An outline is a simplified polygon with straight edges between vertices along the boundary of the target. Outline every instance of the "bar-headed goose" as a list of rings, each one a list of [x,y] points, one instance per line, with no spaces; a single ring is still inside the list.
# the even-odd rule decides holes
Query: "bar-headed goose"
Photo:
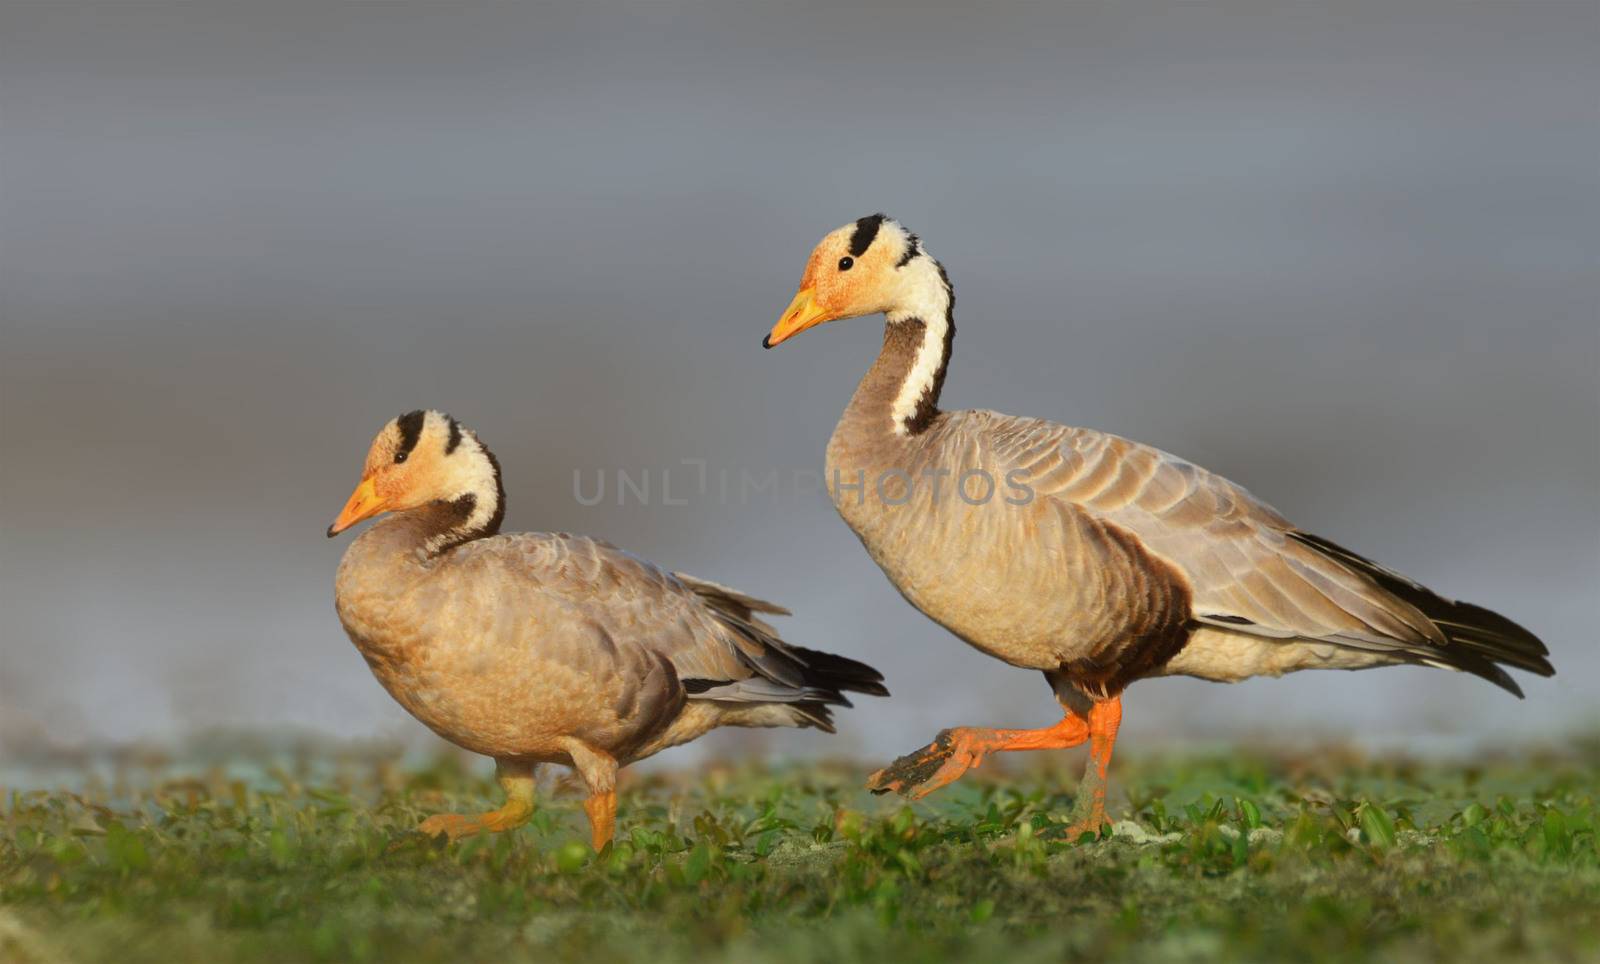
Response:
[[[423,834],[454,837],[518,827],[532,817],[535,765],[558,762],[576,768],[591,792],[585,805],[597,850],[613,836],[617,768],[722,726],[833,728],[829,705],[849,706],[845,691],[887,696],[880,673],[861,662],[788,644],[758,614],[786,614],[787,610],[710,582],[666,571],[602,541],[566,534],[498,533],[506,504],[497,461],[475,434],[443,412],[414,410],[387,423],[371,445],[359,484],[328,531],[330,537],[382,512],[393,515],[357,537],[345,553],[336,576],[336,609],[343,626],[381,684],[404,708],[444,739],[494,759],[507,800],[500,809],[480,815],[437,814],[420,824]]]
[[[1527,630],[1488,610],[1443,598],[1408,578],[1296,527],[1241,487],[1167,453],[1113,435],[987,411],[940,411],[938,403],[954,338],[952,290],[944,270],[914,235],[880,213],[827,234],[811,255],[797,295],[763,343],[768,349],[824,321],[881,313],[887,317],[882,351],[856,390],[827,447],[827,486],[838,510],[897,589],[922,612],[980,650],[1020,667],[1042,670],[1066,712],[1060,723],[1042,730],[949,729],[928,746],[872,775],[870,787],[921,796],[954,780],[992,751],[1092,746],[1072,833],[1098,830],[1104,822],[1105,775],[1121,716],[1120,693],[1132,680],[1177,673],[1225,682],[1312,668],[1353,669],[1384,665],[1423,664],[1470,672],[1521,695],[1500,664],[1551,676],[1546,647]]]

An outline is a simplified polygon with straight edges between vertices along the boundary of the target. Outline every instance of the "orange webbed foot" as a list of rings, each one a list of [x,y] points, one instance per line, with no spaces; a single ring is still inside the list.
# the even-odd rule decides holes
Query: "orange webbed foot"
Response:
[[[1048,827],[1038,835],[1043,839],[1077,842],[1086,835],[1096,838],[1100,837],[1104,830],[1110,827],[1112,823],[1102,814],[1092,815],[1063,826]]]
[[[485,831],[487,827],[479,816],[446,813],[434,815],[424,820],[417,828],[417,832],[428,838],[435,838],[442,834],[453,841]]]
[[[985,732],[964,727],[942,730],[931,743],[898,759],[868,777],[867,789],[877,794],[896,792],[916,800],[956,780],[968,770],[979,766],[989,748],[983,738]]]
[[[500,809],[481,814],[469,815],[446,813],[427,817],[418,827],[416,831],[426,837],[435,838],[442,834],[453,841],[483,833],[495,833],[515,829],[527,823],[532,817],[533,807],[519,800],[512,800]]]
[[[497,779],[506,794],[506,802],[498,809],[479,814],[439,814],[426,818],[417,828],[417,833],[430,839],[444,835],[450,842],[482,833],[496,833],[515,829],[526,824],[534,815],[534,770],[532,765],[497,761]]]
[[[979,766],[988,753],[1000,751],[1057,749],[1079,745],[1090,736],[1087,724],[1081,717],[1069,713],[1058,724],[1038,730],[996,729],[961,727],[942,730],[932,743],[897,760],[869,777],[868,789],[875,793],[898,792],[914,800],[954,781],[968,770]]]

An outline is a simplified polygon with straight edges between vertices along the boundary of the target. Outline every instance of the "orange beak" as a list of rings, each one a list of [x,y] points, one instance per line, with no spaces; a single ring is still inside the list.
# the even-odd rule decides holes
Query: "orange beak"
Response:
[[[815,299],[815,288],[803,287],[797,293],[794,299],[779,321],[763,340],[763,347],[771,349],[799,332],[834,319],[827,309],[819,305]]]
[[[367,477],[362,480],[350,497],[337,518],[327,530],[328,537],[332,537],[360,522],[386,511],[389,507],[387,501],[377,493],[374,477]]]

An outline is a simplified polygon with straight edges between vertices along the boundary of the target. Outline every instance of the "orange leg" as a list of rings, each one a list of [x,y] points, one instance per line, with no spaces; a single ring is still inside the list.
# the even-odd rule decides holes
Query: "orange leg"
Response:
[[[619,764],[612,755],[575,738],[564,737],[557,742],[571,758],[573,765],[585,782],[591,794],[583,804],[591,825],[591,841],[595,850],[600,852],[613,837],[617,807],[616,780]]]
[[[932,743],[899,759],[870,776],[867,786],[873,793],[898,792],[916,800],[954,781],[969,769],[976,768],[989,752],[1071,748],[1092,738],[1093,710],[1088,720],[1070,709],[1059,723],[1043,729],[996,729],[961,727],[941,731]]]
[[[1076,820],[1064,830],[1064,836],[1071,841],[1085,833],[1098,834],[1107,821],[1105,814],[1105,800],[1107,785],[1107,774],[1115,741],[1122,717],[1122,709],[1119,696],[1095,702],[1088,711],[1087,724],[1091,749],[1090,756],[1080,787],[1074,815]]]
[[[592,845],[595,851],[599,852],[611,841],[614,835],[617,800],[615,789],[601,793],[593,794],[585,800],[584,807],[591,823]]]

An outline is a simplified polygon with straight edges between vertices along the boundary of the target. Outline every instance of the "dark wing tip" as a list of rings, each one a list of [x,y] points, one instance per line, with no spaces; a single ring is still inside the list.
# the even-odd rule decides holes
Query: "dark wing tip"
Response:
[[[884,675],[872,666],[850,658],[790,644],[789,650],[806,665],[808,679],[817,685],[874,696],[888,697],[889,692],[884,683]]]
[[[804,701],[792,704],[809,724],[825,733],[833,734],[837,732],[834,722],[832,713],[827,704],[817,701]]]
[[[1503,615],[1473,604],[1447,599],[1412,580],[1324,538],[1295,529],[1287,535],[1333,558],[1349,569],[1371,580],[1377,587],[1410,606],[1434,624],[1447,642],[1444,646],[1429,646],[1428,660],[1476,675],[1523,699],[1523,690],[1497,663],[1548,677],[1555,674],[1546,646],[1535,634]]]
[[[1500,667],[1489,662],[1483,672],[1472,669],[1466,671],[1474,673],[1505,690],[1519,699],[1526,699],[1523,691],[1514,679]]]

